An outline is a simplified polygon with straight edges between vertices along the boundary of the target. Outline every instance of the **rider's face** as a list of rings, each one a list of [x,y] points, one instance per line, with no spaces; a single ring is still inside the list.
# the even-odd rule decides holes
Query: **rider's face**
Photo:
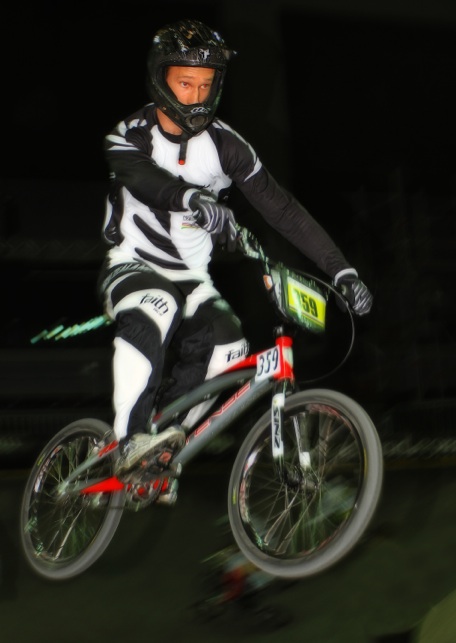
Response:
[[[212,84],[214,80],[215,70],[211,68],[201,67],[171,66],[167,69],[166,79],[170,88],[180,103],[188,105],[205,102],[209,95]]]

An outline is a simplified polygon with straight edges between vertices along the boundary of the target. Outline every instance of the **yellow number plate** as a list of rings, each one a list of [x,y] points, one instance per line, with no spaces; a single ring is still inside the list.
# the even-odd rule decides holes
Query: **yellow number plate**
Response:
[[[292,278],[288,276],[288,305],[290,309],[296,316],[300,320],[308,320],[313,328],[320,330],[324,330],[325,326],[326,300],[321,294]]]

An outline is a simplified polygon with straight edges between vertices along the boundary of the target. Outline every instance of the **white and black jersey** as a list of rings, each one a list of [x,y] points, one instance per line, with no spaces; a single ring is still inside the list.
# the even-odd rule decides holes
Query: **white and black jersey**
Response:
[[[205,281],[213,246],[213,237],[195,224],[193,214],[189,209],[189,199],[196,188],[210,191],[218,200],[225,200],[233,183],[267,222],[331,277],[350,265],[326,233],[301,204],[279,186],[262,164],[251,146],[238,134],[222,121],[215,119],[207,129],[188,140],[185,163],[179,164],[181,137],[168,134],[159,125],[154,104],[149,104],[120,123],[105,139],[107,159],[113,178],[104,227],[104,237],[114,247],[110,254],[113,263],[126,257],[138,258],[172,279],[190,278]]]

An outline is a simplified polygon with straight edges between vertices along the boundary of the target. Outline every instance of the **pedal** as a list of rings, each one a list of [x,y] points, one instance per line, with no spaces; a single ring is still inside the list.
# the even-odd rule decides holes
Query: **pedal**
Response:
[[[166,480],[166,489],[165,486],[165,481],[162,487],[161,492],[154,503],[168,506],[173,506],[177,500],[179,481],[174,478],[170,478]]]

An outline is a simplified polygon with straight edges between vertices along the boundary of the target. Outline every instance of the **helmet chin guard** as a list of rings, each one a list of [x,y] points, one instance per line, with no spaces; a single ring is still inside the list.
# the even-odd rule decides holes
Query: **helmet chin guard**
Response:
[[[213,119],[220,100],[227,64],[235,52],[229,50],[219,34],[200,22],[193,20],[183,20],[174,24],[163,27],[156,34],[148,56],[147,65],[148,76],[147,80],[148,92],[153,102],[178,126],[189,136],[194,136],[206,129]],[[181,104],[169,87],[166,80],[166,69],[171,66],[208,67],[215,70],[214,80],[209,96],[205,102],[188,105]]]

